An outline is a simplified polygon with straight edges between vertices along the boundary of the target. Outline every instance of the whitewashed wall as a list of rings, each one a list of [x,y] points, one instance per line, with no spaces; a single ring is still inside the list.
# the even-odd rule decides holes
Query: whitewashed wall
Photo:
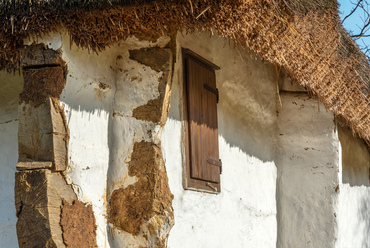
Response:
[[[16,166],[18,159],[18,99],[23,86],[22,77],[17,74],[8,74],[4,71],[0,71],[0,247],[5,247],[9,248],[18,247],[16,232],[16,220],[17,222],[14,198],[14,190]]]
[[[172,248],[203,247],[333,247],[337,238],[341,247],[348,247],[350,240],[359,237],[358,230],[364,235],[359,238],[366,245],[365,231],[369,229],[369,222],[363,221],[346,224],[350,220],[369,219],[367,198],[368,186],[354,186],[349,183],[340,186],[341,196],[335,191],[340,181],[339,143],[332,114],[324,110],[318,111],[317,101],[306,96],[282,94],[283,107],[279,108],[276,91],[277,77],[275,67],[250,57],[246,51],[236,48],[225,39],[207,34],[186,35],[178,34],[177,39],[178,43],[172,93],[170,114],[162,135],[162,146],[168,174],[170,188],[174,196],[173,204],[176,224],[170,232],[168,246]],[[97,223],[97,240],[99,247],[136,247],[144,241],[111,228],[106,222],[107,200],[112,190],[132,184],[136,180],[127,176],[127,165],[134,142],[150,139],[144,130],[154,130],[153,135],[161,138],[161,127],[131,118],[132,109],[158,96],[158,92],[149,82],[160,76],[128,58],[128,50],[154,46],[164,46],[169,38],[161,38],[156,44],[132,39],[117,44],[96,55],[69,45],[69,36],[62,32],[52,34],[40,41],[55,49],[61,48],[68,67],[67,83],[61,97],[70,131],[69,152],[69,169],[65,174],[68,182],[72,184],[79,199],[92,205]],[[220,157],[223,162],[223,173],[221,177],[222,192],[218,195],[187,190],[183,188],[184,149],[181,47],[189,48],[222,68],[216,74],[217,86],[221,92],[218,107]],[[1,148],[0,157],[5,155],[13,167],[6,167],[1,158],[0,165],[9,176],[2,178],[0,191],[10,192],[6,208],[11,212],[14,207],[13,193],[15,165],[17,159],[16,122],[2,124],[0,121],[0,139],[15,140],[10,153]],[[14,245],[15,229],[7,229],[1,220],[6,216],[0,213],[0,247],[4,241]],[[356,172],[349,173],[348,180],[358,182]],[[1,238],[6,235],[3,230],[13,230],[9,240]],[[14,228],[16,218],[10,220]],[[362,212],[357,211],[362,206],[366,206]],[[341,217],[348,213],[349,218]],[[337,220],[340,228],[337,233]],[[352,206],[349,201],[357,202]],[[11,182],[3,183],[10,178]]]
[[[180,34],[178,40],[177,62],[175,66],[175,75],[172,93],[170,115],[164,130],[162,142],[171,191],[174,195],[173,205],[175,216],[175,225],[171,231],[168,246],[172,248],[215,247],[221,248],[226,247],[240,248],[247,247],[275,247],[277,231],[275,191],[276,185],[276,168],[274,160],[275,153],[276,109],[276,83],[275,74],[271,67],[251,58],[245,51],[234,49],[233,45],[229,45],[226,39],[214,37],[210,38],[209,34],[184,36]],[[216,80],[220,93],[220,102],[218,106],[219,140],[220,157],[223,162],[223,172],[221,176],[221,193],[217,195],[213,194],[184,190],[182,183],[183,179],[184,149],[183,145],[182,88],[182,68],[180,46],[188,48],[221,67],[216,73]]]
[[[163,147],[171,190],[175,197],[173,202],[175,217],[175,225],[170,234],[168,247],[227,247],[231,244],[235,247],[275,247],[277,235],[275,190],[276,184],[275,150],[276,108],[276,76],[271,67],[251,58],[245,51],[236,50],[224,39],[214,37],[210,39],[208,34],[183,37],[178,35],[179,46],[187,47],[209,59],[223,69],[217,73],[217,82],[220,90],[219,121],[220,155],[224,165],[222,177],[222,194],[216,195],[184,190],[182,184],[182,143],[181,90],[182,84],[181,63],[176,64],[174,84],[172,92],[170,116],[163,133]],[[138,64],[128,60],[128,50],[154,45],[147,42],[127,41],[107,49],[99,55],[90,54],[85,50],[80,50],[74,47],[69,48],[68,37],[62,34],[56,34],[44,42],[55,48],[63,48],[63,58],[67,63],[69,72],[66,87],[60,99],[65,105],[65,111],[70,131],[69,154],[70,170],[65,174],[81,200],[92,204],[98,225],[97,239],[99,247],[108,247],[129,246],[134,243],[141,244],[141,240],[113,229],[107,228],[106,213],[107,206],[106,193],[120,187],[129,185],[135,181],[127,176],[127,164],[133,143],[147,138],[147,134],[140,131],[145,129],[147,124],[130,117],[133,108],[157,97],[155,89],[151,89],[151,94],[132,99],[132,95],[142,91],[139,87],[150,88],[150,79],[140,80],[145,74]],[[131,79],[138,74],[142,75],[134,83]],[[181,61],[181,53],[177,52],[177,62]],[[107,86],[103,91],[99,86],[100,82]],[[165,44],[166,40],[160,41],[158,45]],[[146,77],[158,77],[149,73]],[[117,55],[121,57],[117,63]]]
[[[174,82],[171,101],[171,113],[163,134],[163,147],[171,190],[175,197],[173,202],[175,217],[175,225],[170,234],[168,247],[230,247],[230,243],[234,247],[275,247],[277,234],[275,190],[276,184],[275,150],[276,108],[276,75],[271,67],[251,58],[246,51],[234,49],[225,39],[214,37],[210,39],[209,34],[186,36],[178,35],[179,42]],[[97,239],[99,247],[116,247],[120,245],[129,246],[134,242],[140,245],[141,241],[109,228],[106,221],[107,194],[116,188],[129,185],[135,181],[127,176],[127,167],[121,165],[127,164],[133,143],[145,139],[147,134],[139,131],[146,128],[145,124],[130,118],[130,111],[135,107],[157,97],[154,87],[151,95],[143,95],[137,99],[132,99],[132,95],[142,91],[136,87],[150,88],[149,79],[139,81],[145,74],[141,65],[128,60],[128,50],[152,46],[163,46],[169,39],[160,39],[157,44],[129,40],[111,47],[98,55],[91,54],[86,50],[70,47],[69,37],[63,33],[54,33],[40,41],[55,49],[61,48],[68,67],[67,83],[60,100],[65,104],[65,111],[70,131],[69,154],[69,170],[65,174],[68,182],[72,184],[80,200],[92,204],[98,226]],[[222,178],[222,194],[216,195],[184,190],[182,184],[182,145],[181,141],[182,127],[181,116],[182,100],[182,86],[180,46],[189,48],[220,66],[222,70],[216,74],[221,100],[218,106],[219,122],[220,154],[224,167]],[[138,74],[142,75],[134,83],[131,79]],[[146,77],[158,77],[149,73]],[[104,83],[104,89],[98,87]],[[113,115],[119,118],[112,119]]]
[[[132,116],[132,109],[145,104],[150,100],[158,97],[158,79],[162,73],[155,73],[148,67],[129,59],[129,50],[157,46],[162,47],[169,42],[169,38],[159,38],[157,42],[140,41],[135,38],[119,43],[105,50],[98,55],[70,44],[69,36],[62,30],[60,33],[53,33],[39,41],[54,49],[63,49],[63,60],[67,63],[68,71],[66,85],[59,100],[64,106],[70,135],[68,157],[69,166],[64,175],[68,183],[72,185],[79,200],[92,205],[97,225],[97,243],[99,247],[133,247],[146,246],[146,240],[142,237],[119,231],[107,222],[107,211],[109,195],[114,190],[125,187],[136,182],[135,177],[128,176],[128,164],[134,143],[149,139],[149,135],[160,138],[161,133],[156,124],[138,120]],[[154,130],[150,135],[147,129]]]
[[[163,133],[163,147],[171,190],[175,197],[173,203],[175,215],[175,225],[169,236],[169,247],[275,247],[277,234],[275,189],[276,183],[275,149],[276,145],[276,77],[272,67],[250,57],[246,51],[235,49],[225,39],[203,35],[178,36],[178,49],[170,117]],[[168,39],[160,39],[157,44],[131,39],[111,47],[97,55],[70,45],[68,36],[64,31],[60,33],[54,33],[39,40],[51,48],[63,50],[63,57],[68,67],[67,83],[60,99],[64,106],[70,134],[69,147],[69,168],[65,175],[66,179],[73,187],[79,199],[92,205],[96,219],[97,228],[97,240],[99,247],[128,247],[135,242],[137,247],[142,241],[128,235],[122,235],[116,230],[109,228],[106,218],[107,202],[107,192],[133,183],[135,179],[127,176],[127,164],[133,143],[148,138],[146,133],[141,132],[148,124],[130,117],[133,108],[157,97],[156,89],[147,83],[159,77],[145,72],[145,67],[128,59],[128,50],[144,47],[165,45]],[[217,195],[184,190],[182,184],[183,163],[181,138],[182,130],[182,86],[180,46],[189,48],[220,66],[222,71],[217,72],[217,81],[221,100],[218,106],[220,155],[224,165],[222,177],[222,193]],[[3,236],[9,235],[10,239],[0,239],[1,247],[17,247],[15,228],[14,187],[14,176],[17,159],[17,121],[0,124],[0,136],[2,141],[10,141],[14,143],[0,143],[4,147],[0,155],[7,157],[1,160],[2,171],[1,178],[8,181],[0,183],[6,196],[1,204],[5,204],[6,214],[0,216],[1,220],[10,217],[9,222],[1,221],[0,229]],[[17,98],[13,103],[13,118],[17,118]],[[138,73],[142,77],[132,80]],[[3,114],[4,119],[10,119]]]
[[[341,145],[342,164],[341,171],[342,182],[340,186],[338,218],[338,239],[336,248],[366,248],[370,247],[370,193],[369,180],[370,158],[369,151],[362,140],[353,136],[351,132],[348,128],[339,127],[339,137]]]
[[[250,58],[245,51],[234,50],[233,46],[225,45],[226,40],[219,38],[209,39],[209,34],[200,36],[196,35],[183,38],[179,35],[179,44],[207,57],[223,69],[216,76],[222,99],[219,106],[220,155],[224,162],[224,171],[222,177],[222,194],[215,195],[183,190],[182,184],[181,117],[179,113],[181,97],[181,63],[177,63],[171,101],[171,114],[163,135],[163,147],[171,190],[175,196],[173,203],[175,214],[175,226],[170,233],[169,247],[225,247],[233,240],[234,247],[244,247],[248,245],[263,247],[274,247],[276,243],[276,203],[275,199],[276,169],[274,162],[274,136],[276,112],[275,99],[275,74],[269,66]],[[63,59],[67,62],[69,70],[66,87],[60,99],[65,105],[67,119],[70,131],[69,154],[70,171],[65,174],[81,200],[92,204],[97,219],[98,231],[98,243],[100,247],[115,247],[121,244],[131,245],[136,238],[125,235],[121,236],[117,230],[107,228],[106,217],[106,192],[132,183],[123,164],[127,163],[133,143],[145,139],[147,134],[140,132],[144,124],[129,117],[132,109],[137,105],[145,104],[147,100],[156,98],[155,89],[152,89],[153,95],[142,95],[139,101],[130,98],[142,80],[133,83],[128,79],[142,73],[141,66],[127,60],[128,50],[148,46],[148,42],[127,41],[108,49],[97,56],[73,47],[69,48],[68,37],[56,34],[52,39],[43,41],[55,48],[63,47]],[[146,79],[141,84],[147,88],[150,80]],[[100,82],[107,86],[103,91],[99,86]],[[116,64],[119,54],[123,58]],[[119,119],[112,120],[113,113]],[[178,53],[178,61],[182,60]]]
[[[79,49],[74,46],[70,46],[68,35],[63,31],[59,33],[53,33],[38,41],[54,49],[62,49],[63,53],[63,59],[66,63],[68,68],[68,73],[65,87],[60,98],[60,102],[64,105],[66,118],[68,125],[70,137],[68,151],[68,161],[69,165],[67,170],[64,174],[68,183],[72,185],[75,192],[79,200],[92,205],[96,220],[97,228],[97,242],[100,247],[105,247],[107,240],[107,229],[106,212],[107,204],[106,200],[107,174],[109,163],[108,130],[109,120],[113,98],[111,87],[115,85],[114,78],[114,74],[111,68],[114,64],[115,53],[108,49],[99,55],[91,53],[85,49]],[[107,86],[106,90],[101,90],[99,86],[100,82]]]
[[[97,243],[100,247],[104,247],[107,242],[107,222],[106,218],[107,204],[106,199],[107,175],[109,164],[109,152],[108,139],[109,119],[111,115],[112,95],[112,86],[114,86],[114,76],[113,72],[109,67],[113,65],[114,53],[109,49],[99,56],[95,54],[88,54],[86,50],[80,50],[75,47],[69,48],[64,36],[62,36],[63,40],[62,46],[63,52],[63,58],[66,62],[68,66],[68,74],[65,88],[60,99],[65,105],[65,112],[70,134],[69,146],[68,149],[69,165],[68,170],[64,173],[68,183],[72,184],[74,190],[77,195],[79,200],[92,205],[96,220],[97,228]],[[99,88],[99,82],[109,86],[104,91]]]
[[[279,126],[278,163],[277,197],[278,201],[278,241],[277,246],[282,248],[289,247],[334,247],[337,236],[336,217],[338,213],[337,208],[337,202],[338,194],[335,190],[339,183],[339,142],[333,114],[325,110],[322,104],[319,105],[317,99],[311,97],[304,93],[281,93],[282,105],[279,109],[278,126]]]

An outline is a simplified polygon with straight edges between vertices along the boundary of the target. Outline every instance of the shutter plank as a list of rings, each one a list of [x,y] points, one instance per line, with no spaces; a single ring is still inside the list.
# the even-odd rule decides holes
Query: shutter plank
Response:
[[[217,161],[219,160],[219,153],[218,134],[218,130],[217,109],[217,95],[210,93],[209,94],[209,99],[208,106],[210,115],[209,122],[208,122],[211,129],[210,136],[210,140],[211,153],[208,158],[213,159]],[[211,175],[211,181],[216,182],[220,182],[220,168],[216,166],[212,166],[212,170],[210,170]],[[215,72],[213,71],[209,71],[210,82],[210,86],[214,89],[216,89],[216,83]]]
[[[218,147],[218,142],[217,119],[217,96],[213,93],[207,90],[203,86],[203,90],[205,97],[204,104],[202,108],[204,119],[204,123],[202,132],[204,133],[202,141],[203,142],[202,146],[204,151],[202,160],[204,164],[203,168],[205,176],[203,178],[209,181],[216,182],[220,182],[220,168],[207,162],[207,159],[219,160]],[[205,83],[213,89],[216,89],[214,72],[210,70],[204,70],[205,78],[204,84]]]
[[[217,116],[217,97],[214,93],[209,91],[204,88],[204,84],[208,84],[211,88],[216,89],[215,75],[214,71],[200,63],[188,57],[187,62],[187,77],[188,111],[190,146],[191,177],[194,178],[219,183],[220,181],[220,167],[208,163],[207,159],[219,160],[218,143]]]
[[[207,162],[206,159],[208,155],[209,141],[208,113],[207,112],[208,99],[209,97],[207,93],[204,89],[203,85],[207,83],[207,70],[203,67],[199,66],[201,69],[201,73],[199,82],[201,97],[201,117],[202,117],[200,126],[201,130],[201,137],[200,141],[202,150],[201,153],[201,178],[205,180],[209,180],[210,176],[209,167]]]
[[[200,136],[200,128],[199,124],[201,121],[201,109],[200,96],[198,87],[199,75],[199,69],[196,64],[192,59],[188,59],[188,96],[189,122],[190,138],[190,142],[191,176],[195,178],[201,178],[201,171]]]

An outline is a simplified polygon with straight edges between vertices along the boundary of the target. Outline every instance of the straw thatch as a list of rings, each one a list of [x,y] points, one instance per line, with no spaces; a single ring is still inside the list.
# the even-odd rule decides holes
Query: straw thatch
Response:
[[[71,39],[76,45],[98,52],[113,43],[134,35],[138,37],[157,37],[161,35],[170,35],[178,31],[190,32],[201,31],[209,31],[230,38],[237,44],[245,47],[254,52],[264,60],[281,67],[293,78],[319,97],[326,107],[334,113],[370,144],[370,109],[369,102],[370,68],[365,57],[341,26],[337,11],[337,0],[172,0],[142,1],[96,0],[84,1],[80,0],[58,1],[0,0],[0,69],[5,68],[9,70],[17,69],[19,65],[18,49],[22,46],[23,39],[30,37],[37,37],[64,26],[70,34]]]

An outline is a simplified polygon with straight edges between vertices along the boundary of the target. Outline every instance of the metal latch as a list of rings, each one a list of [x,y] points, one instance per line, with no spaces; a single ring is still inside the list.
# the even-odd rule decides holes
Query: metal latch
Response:
[[[217,104],[219,101],[219,92],[217,88],[215,89],[208,85],[209,84],[204,84],[204,88],[212,93],[216,95],[217,99]]]
[[[215,191],[217,191],[217,188],[212,185],[212,184],[208,182],[207,184],[206,182],[206,186],[210,187],[211,188]]]
[[[206,159],[207,163],[208,163],[212,165],[220,167],[220,174],[222,174],[222,162],[220,158],[218,161],[213,159],[208,158]]]

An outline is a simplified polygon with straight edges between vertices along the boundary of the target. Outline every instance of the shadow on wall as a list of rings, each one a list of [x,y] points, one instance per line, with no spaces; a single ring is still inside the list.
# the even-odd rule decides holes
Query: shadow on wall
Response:
[[[277,101],[275,80],[276,74],[270,66],[264,64],[259,60],[254,60],[249,54],[245,52],[241,55],[236,48],[229,47],[228,54],[222,59],[223,63],[218,65],[222,68],[216,72],[216,81],[220,96],[220,100],[217,106],[218,134],[224,138],[231,148],[237,148],[249,156],[255,157],[263,162],[274,162],[276,155],[276,121],[277,117],[276,108]],[[175,77],[172,88],[170,117],[178,121],[183,121],[183,80],[181,64],[176,64],[178,72]],[[237,61],[237,69],[242,71],[236,72],[234,68],[236,62],[232,61]],[[243,56],[242,61],[240,61],[240,56]]]
[[[19,101],[19,95],[22,91],[23,87],[23,79],[22,72],[11,74],[9,74],[5,71],[0,71],[0,123],[8,121],[14,117],[14,109],[17,114],[18,103]]]
[[[338,134],[342,149],[342,183],[347,183],[351,186],[369,186],[370,160],[370,154],[368,149],[364,141],[356,136],[353,135],[351,131],[348,127],[342,127],[338,125]]]
[[[64,174],[68,183],[72,185],[79,199],[92,205],[97,226],[97,241],[98,245],[103,246],[108,232],[105,219],[107,204],[107,196],[106,192],[107,184],[107,176],[110,158],[109,143],[109,131],[111,124],[113,98],[115,90],[115,77],[114,64],[117,50],[114,48],[108,49],[100,54],[89,54],[86,49],[78,49],[73,45],[70,49],[68,36],[62,35],[63,46],[67,47],[63,52],[63,58],[66,62],[68,66],[68,73],[65,87],[60,98],[61,103],[65,103],[65,114],[70,132],[68,152],[68,169]]]
[[[231,147],[235,147],[239,149],[244,153],[257,158],[263,162],[272,162],[275,160],[276,142],[276,133],[275,116],[263,123],[256,122],[254,123],[250,121],[246,122],[242,119],[248,118],[248,116],[239,105],[237,108],[229,102],[225,101],[224,103],[219,104],[218,112],[219,134],[225,138],[226,142],[230,144]]]
[[[264,162],[270,162],[276,160],[277,128],[277,107],[278,101],[276,91],[276,82],[278,76],[274,67],[268,64],[264,64],[260,59],[255,59],[246,51],[233,47],[229,47],[224,53],[225,58],[230,56],[230,60],[227,59],[222,58],[221,70],[217,71],[217,86],[220,92],[220,101],[218,105],[218,110],[219,134],[223,136],[230,145],[241,149],[244,153],[257,158]],[[215,51],[216,57],[219,51]]]
[[[0,71],[0,210],[0,247],[10,247],[8,248],[18,247],[16,232],[16,224],[17,220],[15,210],[14,193],[16,165],[18,160],[18,107],[19,95],[22,90],[23,82],[22,76],[17,73],[15,74],[8,74],[4,71]]]
[[[75,128],[70,141],[69,154],[75,164],[72,173],[82,175],[73,183],[88,188],[87,182],[91,184],[92,172],[101,173],[94,175],[104,179],[105,186],[98,180],[93,183],[95,189],[99,189],[96,193],[96,197],[100,197],[100,187],[108,189],[105,196],[106,206],[109,201],[110,185],[107,178],[117,173],[112,163],[124,155],[114,150],[123,142],[118,139],[132,138],[125,134],[132,130],[121,130],[113,134],[114,126],[113,115],[128,117],[126,112],[114,113],[115,107],[122,99],[114,98],[118,80],[115,73],[117,51],[113,49],[113,53],[102,58],[103,53],[98,57],[92,54],[81,54],[73,50],[66,51],[71,60],[66,88],[60,99],[67,104],[66,114],[67,122]],[[219,135],[223,137],[232,148],[239,148],[246,156],[254,157],[263,162],[274,162],[276,147],[276,99],[275,72],[268,66],[259,61],[255,65],[255,59],[243,58],[250,61],[252,68],[242,68],[249,72],[241,78],[232,70],[228,70],[225,65],[223,69],[227,73],[217,80],[223,83],[219,85],[220,93],[220,101],[218,108]],[[182,108],[182,103],[178,102],[183,98],[179,94],[182,83],[174,80],[174,88],[172,92],[171,105],[172,118],[181,122],[182,118],[178,111]],[[112,246],[115,241],[108,235],[108,241]],[[94,211],[105,206],[94,205]],[[224,80],[227,78],[235,78],[234,82]],[[78,151],[79,155],[71,154],[71,151]],[[105,155],[104,159],[99,155],[104,151]],[[111,232],[108,228],[99,232]],[[92,204],[101,204],[94,199]],[[255,82],[253,78],[264,78]],[[229,64],[229,68],[233,68],[234,64]],[[95,150],[91,147],[95,141]],[[234,51],[239,59],[239,52]],[[247,74],[254,71],[258,74]],[[249,82],[243,79],[249,77]],[[124,99],[127,103],[131,99]],[[241,161],[247,165],[248,161]],[[139,87],[137,82],[134,87]],[[92,139],[96,136],[101,138]],[[87,164],[89,169],[85,169]],[[262,164],[258,163],[255,167]]]
[[[98,227],[97,234],[98,244],[108,243],[112,246],[122,245],[119,234],[114,240],[112,236],[115,230],[110,230],[110,225],[107,225],[107,210],[112,191],[134,182],[135,178],[128,177],[126,164],[130,157],[132,150],[131,143],[145,136],[149,136],[148,131],[143,134],[137,123],[138,121],[132,115],[133,106],[145,104],[144,99],[157,97],[155,90],[159,86],[146,87],[147,85],[151,86],[152,74],[157,72],[148,72],[147,68],[135,61],[128,58],[128,49],[134,49],[139,45],[127,44],[123,46],[119,44],[97,55],[75,50],[65,51],[69,71],[66,87],[60,99],[66,103],[66,117],[71,131],[70,135],[69,148],[70,171],[66,173],[72,180],[79,197],[93,205]],[[144,127],[155,124],[142,121]]]
[[[210,32],[201,34],[188,34],[184,36],[178,34],[178,42],[179,46],[187,48],[220,67],[220,70],[216,70],[216,84],[219,91],[219,103],[217,104],[218,122],[218,133],[225,138],[226,142],[232,147],[236,147],[244,153],[257,158],[264,162],[272,162],[275,158],[277,105],[276,83],[277,77],[277,73],[274,66],[264,63],[253,54],[241,47],[237,47],[226,39],[222,37],[212,36]],[[182,95],[184,78],[181,60],[181,51],[178,49],[178,60],[176,66],[178,71],[175,72],[176,82],[180,95],[172,99],[183,99]],[[172,115],[172,117],[180,120],[181,115]],[[182,102],[178,102],[178,107],[182,110]]]
[[[77,75],[73,75],[69,74],[65,88],[60,99],[61,101],[66,103],[70,109],[78,112],[81,114],[81,118],[88,116],[89,121],[92,114],[100,117],[110,111],[111,111],[112,97],[112,87],[114,89],[114,85],[109,77],[102,75],[101,78],[92,77],[87,79],[81,80]],[[72,112],[68,110],[66,114],[68,124],[71,119]]]
[[[363,233],[362,237],[364,237],[361,248],[370,248],[370,202],[368,196],[368,194],[365,194],[365,197],[362,198],[359,205],[358,214],[358,219],[363,221],[364,223]]]

